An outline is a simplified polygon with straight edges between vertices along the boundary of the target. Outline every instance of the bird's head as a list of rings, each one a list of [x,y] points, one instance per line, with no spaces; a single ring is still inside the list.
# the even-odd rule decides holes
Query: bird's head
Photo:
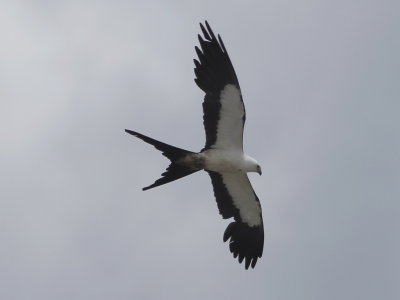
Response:
[[[260,175],[262,175],[262,172],[261,167],[256,160],[251,157],[246,155],[245,157],[245,161],[247,172],[255,172],[259,174]]]

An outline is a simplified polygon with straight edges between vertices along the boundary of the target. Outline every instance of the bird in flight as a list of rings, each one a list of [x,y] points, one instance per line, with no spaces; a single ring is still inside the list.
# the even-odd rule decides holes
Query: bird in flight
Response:
[[[218,208],[220,213],[224,219],[235,218],[224,231],[223,242],[229,241],[229,249],[241,264],[244,259],[246,270],[250,266],[254,268],[258,259],[262,257],[264,241],[264,233],[261,206],[248,178],[247,172],[256,172],[261,175],[261,168],[257,161],[243,152],[243,133],[246,114],[239,83],[229,56],[220,35],[216,37],[207,21],[200,25],[203,36],[198,35],[200,47],[195,47],[198,59],[194,59],[195,81],[199,88],[205,92],[203,104],[203,120],[206,136],[205,147],[199,152],[193,152],[172,146],[126,128],[126,132],[152,145],[170,160],[170,164],[162,176],[151,185],[142,189],[147,190],[168,183],[201,170],[205,170],[210,176]]]

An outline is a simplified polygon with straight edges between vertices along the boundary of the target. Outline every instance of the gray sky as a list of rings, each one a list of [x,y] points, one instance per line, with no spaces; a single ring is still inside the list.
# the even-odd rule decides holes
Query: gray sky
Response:
[[[400,5],[398,1],[196,1],[60,1],[3,1],[0,7],[0,102],[0,299],[251,299],[400,299],[400,132]],[[228,222],[219,216],[208,176],[203,172],[146,192],[140,190],[159,177],[169,163],[155,149],[124,133],[126,127],[180,147],[199,151],[204,145],[201,104],[203,95],[194,83],[193,62],[200,22],[206,19],[223,38],[239,78],[247,110],[245,136],[246,152],[256,158],[263,167],[263,176],[251,174],[250,178],[262,204],[266,235],[264,254],[254,270],[247,271],[232,258],[221,237]]]

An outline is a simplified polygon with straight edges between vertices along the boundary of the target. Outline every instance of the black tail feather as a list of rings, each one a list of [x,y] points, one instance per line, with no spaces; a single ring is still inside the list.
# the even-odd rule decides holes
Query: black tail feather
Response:
[[[179,165],[174,163],[171,163],[164,173],[162,173],[162,177],[155,181],[152,185],[145,187],[142,189],[143,191],[162,185],[176,180],[191,174],[197,171],[184,166]]]
[[[194,152],[189,151],[176,147],[167,144],[156,140],[144,135],[137,132],[135,132],[131,130],[125,129],[125,133],[126,132],[136,137],[141,139],[147,143],[151,144],[152,145],[157,149],[162,152],[162,154],[172,161],[176,161],[177,160],[184,157],[189,154],[194,154]]]
[[[182,165],[177,163],[177,161],[187,156],[187,155],[196,154],[196,153],[172,146],[156,140],[136,132],[126,129],[125,128],[125,132],[126,132],[134,136],[143,140],[143,141],[152,145],[171,161],[171,163],[164,173],[162,173],[162,177],[157,180],[151,185],[143,188],[144,191],[153,188],[173,181],[193,173],[200,170],[200,169]]]

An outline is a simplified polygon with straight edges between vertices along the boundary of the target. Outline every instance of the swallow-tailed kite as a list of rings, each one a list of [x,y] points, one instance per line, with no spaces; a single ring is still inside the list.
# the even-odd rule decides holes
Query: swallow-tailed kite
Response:
[[[199,88],[205,92],[205,97],[203,103],[203,119],[206,135],[205,147],[198,153],[185,150],[166,144],[131,130],[124,130],[128,133],[152,145],[171,161],[170,165],[158,180],[142,190],[147,190],[167,183],[201,170],[205,170],[210,175],[218,208],[220,213],[224,219],[233,217],[234,221],[228,225],[223,236],[224,243],[229,240],[230,250],[241,264],[244,259],[246,270],[250,265],[253,269],[263,252],[264,234],[261,206],[258,198],[253,189],[246,173],[255,171],[261,175],[261,168],[257,161],[243,152],[243,132],[246,114],[239,83],[232,64],[220,35],[216,37],[206,20],[205,26],[199,24],[204,37],[198,35],[200,47],[195,47],[198,58],[194,60],[195,67],[194,71],[196,76],[195,81]]]

